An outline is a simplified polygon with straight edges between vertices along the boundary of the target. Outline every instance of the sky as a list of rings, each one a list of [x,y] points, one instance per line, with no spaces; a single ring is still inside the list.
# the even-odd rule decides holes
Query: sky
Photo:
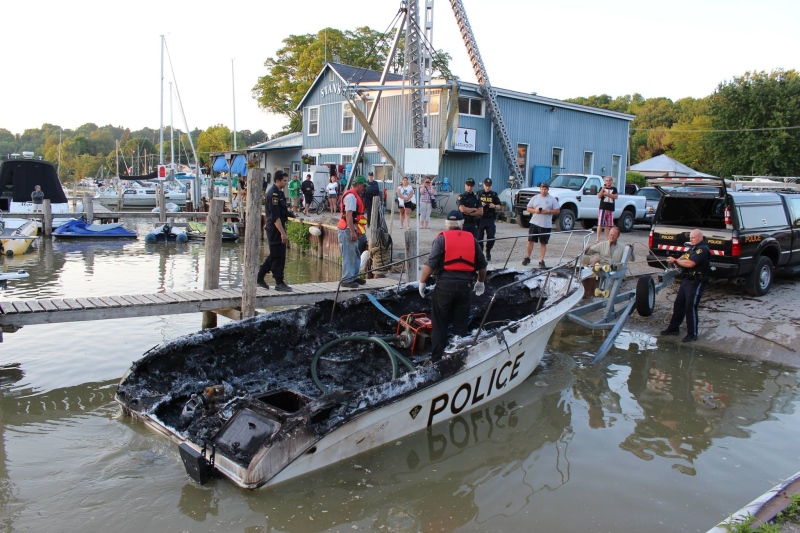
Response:
[[[163,123],[185,130],[183,115],[190,130],[221,124],[241,130],[276,132],[289,121],[259,108],[250,91],[265,73],[264,60],[274,56],[288,35],[315,33],[326,26],[347,31],[363,26],[386,31],[401,6],[399,0],[373,0],[356,4],[329,0],[189,2],[143,0],[120,4],[93,0],[4,2],[0,43],[5,58],[0,86],[0,126],[16,134],[49,122],[70,130],[87,123],[128,127],[133,130],[160,127],[161,34],[165,35],[172,66],[165,55]],[[674,0],[667,2],[564,0],[545,2],[533,0],[462,0],[492,86],[558,99],[604,94],[614,97],[638,92],[645,97],[698,98],[712,94],[718,85],[750,71],[800,69],[800,31],[800,1]],[[452,55],[451,69],[462,81],[476,81],[448,0],[435,0],[433,46]],[[169,81],[180,95],[183,116],[175,95],[170,119]]]

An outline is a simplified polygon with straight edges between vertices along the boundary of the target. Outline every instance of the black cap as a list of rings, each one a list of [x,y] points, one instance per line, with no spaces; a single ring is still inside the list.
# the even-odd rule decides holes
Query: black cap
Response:
[[[465,183],[467,185],[474,186],[475,184],[475,183],[474,179],[470,178],[468,178]]]
[[[448,213],[448,215],[446,219],[450,221],[463,221],[463,216],[461,212],[457,210],[453,210]]]
[[[492,179],[490,178],[486,178],[483,183],[485,184],[483,185],[487,185],[491,186],[492,184]]]
[[[368,172],[368,176],[372,176],[374,175],[373,172]]]

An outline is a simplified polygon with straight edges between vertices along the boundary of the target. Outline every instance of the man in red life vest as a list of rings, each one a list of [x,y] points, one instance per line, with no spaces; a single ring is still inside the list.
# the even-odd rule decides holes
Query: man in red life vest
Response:
[[[434,238],[428,260],[423,269],[419,285],[420,295],[424,298],[427,281],[432,274],[436,272],[436,282],[431,305],[432,335],[432,360],[437,361],[441,358],[447,345],[447,328],[452,323],[455,335],[464,336],[468,333],[467,327],[469,318],[470,292],[475,272],[479,278],[474,285],[475,294],[480,297],[485,291],[484,281],[488,262],[472,232],[461,230],[464,218],[460,211],[454,210],[447,215],[446,230]]]
[[[365,207],[361,198],[366,188],[367,180],[362,176],[356,176],[352,182],[352,187],[343,194],[340,200],[340,211],[341,215],[338,225],[338,237],[342,260],[342,287],[351,288],[356,288],[367,282],[359,277],[360,258],[358,250],[358,243],[359,237],[366,234],[366,224]]]

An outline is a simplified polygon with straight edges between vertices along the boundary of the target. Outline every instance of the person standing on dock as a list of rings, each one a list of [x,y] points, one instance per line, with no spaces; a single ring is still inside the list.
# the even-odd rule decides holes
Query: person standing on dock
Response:
[[[305,216],[309,216],[309,207],[313,200],[315,190],[314,189],[314,183],[311,174],[306,174],[306,178],[301,185],[301,190],[303,194],[304,198],[304,212]]]
[[[465,336],[468,332],[468,325],[470,309],[470,292],[474,274],[477,272],[477,281],[474,286],[475,295],[481,296],[485,289],[484,281],[488,264],[479,244],[472,233],[462,229],[463,216],[460,211],[454,210],[448,214],[446,221],[446,230],[438,234],[432,244],[430,253],[421,275],[419,285],[419,293],[424,299],[426,284],[431,275],[435,273],[437,277],[431,303],[432,341],[432,361],[438,361],[443,356],[447,343],[447,328],[452,323],[454,335]]]
[[[680,326],[685,316],[687,325],[687,335],[683,338],[683,342],[692,342],[698,339],[698,317],[697,310],[707,282],[710,265],[710,252],[700,229],[693,229],[690,234],[690,240],[691,248],[678,258],[672,257],[667,258],[667,262],[682,269],[681,281],[673,308],[673,313],[667,329],[661,331],[661,335],[678,335]]]
[[[549,195],[549,183],[540,183],[540,194],[533,196],[525,208],[531,215],[529,230],[529,235],[525,257],[522,262],[523,267],[530,264],[530,258],[533,248],[534,243],[539,242],[540,246],[540,255],[539,268],[546,268],[544,260],[546,253],[546,249],[552,230],[552,216],[560,213],[560,206],[558,202],[554,197]]]
[[[359,175],[352,179],[352,188],[344,192],[341,199],[340,206],[341,215],[338,225],[338,237],[342,261],[342,277],[341,287],[356,288],[367,282],[359,277],[360,257],[358,250],[358,239],[366,234],[366,224],[365,207],[362,196],[366,188],[367,181],[364,177]]]
[[[32,204],[33,202],[34,213],[42,213],[42,209],[44,194],[42,190],[40,185],[36,185],[34,190],[31,194]]]
[[[297,215],[299,210],[300,205],[301,185],[299,178],[299,176],[295,174],[292,178],[288,185],[288,190],[293,214]]]
[[[274,175],[273,185],[267,190],[265,208],[267,215],[266,229],[269,246],[269,255],[259,269],[257,276],[257,285],[263,288],[269,288],[264,280],[264,276],[271,271],[276,283],[275,290],[285,292],[293,290],[284,281],[284,272],[288,239],[288,234],[286,230],[286,223],[290,215],[283,190],[287,186],[288,178],[286,173],[279,170]]]
[[[465,231],[471,232],[476,239],[478,235],[478,221],[484,214],[483,205],[478,197],[473,190],[475,183],[474,179],[470,178],[465,181],[465,192],[457,197],[457,203],[458,209],[462,214],[464,218],[463,229]]]
[[[372,205],[376,198],[380,201],[381,192],[378,183],[374,180],[374,176],[373,172],[368,172],[368,182],[363,197],[366,211],[367,223],[371,225],[371,217]]]
[[[491,251],[495,243],[497,210],[502,208],[501,201],[497,193],[492,190],[492,178],[486,178],[483,183],[483,192],[479,195],[479,199],[483,207],[483,214],[479,220],[478,229],[478,239],[484,248],[487,261],[491,261]]]

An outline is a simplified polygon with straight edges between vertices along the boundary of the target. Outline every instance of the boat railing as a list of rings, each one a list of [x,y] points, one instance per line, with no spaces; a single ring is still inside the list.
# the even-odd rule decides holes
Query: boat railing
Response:
[[[571,231],[554,231],[549,235],[568,235],[555,266],[546,270],[546,276],[537,306],[537,311],[540,307],[542,299],[549,283],[552,271],[573,262],[573,266],[567,287],[569,287],[580,268],[580,260],[593,233],[588,230],[575,230]],[[405,257],[399,260],[383,264],[378,268],[366,270],[365,274],[377,272],[387,272],[391,267],[401,264],[401,270],[396,288],[398,292],[406,274],[406,265],[412,260],[428,256],[430,252],[425,252],[415,256]],[[524,282],[542,274],[541,270],[531,271],[531,276],[524,277],[497,289],[482,319],[481,325],[476,333],[476,341],[484,325],[498,293],[504,289]],[[574,259],[564,260],[568,248],[575,235],[582,235],[582,245],[579,253]],[[506,240],[514,241],[502,268],[508,268],[508,264],[513,254],[518,239],[522,238],[527,239],[529,235],[518,235],[489,239],[495,242]],[[334,298],[330,320],[333,321],[343,280],[340,278]]]

